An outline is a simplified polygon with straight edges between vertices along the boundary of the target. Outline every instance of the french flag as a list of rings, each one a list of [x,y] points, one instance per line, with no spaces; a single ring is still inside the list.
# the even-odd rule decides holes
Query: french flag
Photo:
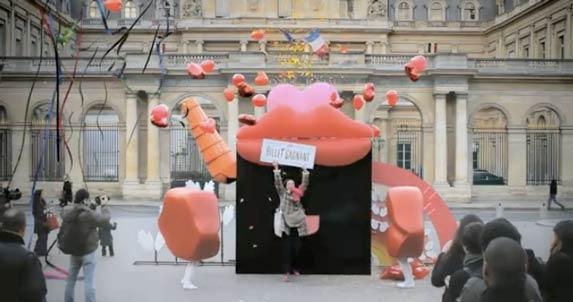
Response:
[[[314,53],[321,57],[325,56],[329,51],[328,47],[326,43],[322,37],[321,37],[319,29],[313,29],[309,34],[305,39],[305,40],[312,48]]]

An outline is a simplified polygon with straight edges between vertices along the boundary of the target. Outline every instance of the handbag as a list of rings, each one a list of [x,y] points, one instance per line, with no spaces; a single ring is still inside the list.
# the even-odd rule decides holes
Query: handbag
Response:
[[[51,212],[48,212],[46,215],[46,224],[50,232],[51,231],[57,229],[60,227],[57,217],[58,216]]]
[[[274,232],[276,236],[282,238],[282,226],[284,225],[282,211],[278,208],[277,208],[274,215]]]

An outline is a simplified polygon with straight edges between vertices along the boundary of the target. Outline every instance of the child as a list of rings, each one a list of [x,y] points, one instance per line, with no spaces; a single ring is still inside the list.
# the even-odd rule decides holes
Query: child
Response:
[[[102,256],[106,256],[106,247],[108,248],[110,256],[113,257],[114,255],[113,242],[113,238],[111,232],[112,230],[116,230],[117,226],[117,224],[115,221],[113,224],[109,221],[106,221],[105,223],[100,226],[98,230],[99,236],[100,241],[102,249]]]

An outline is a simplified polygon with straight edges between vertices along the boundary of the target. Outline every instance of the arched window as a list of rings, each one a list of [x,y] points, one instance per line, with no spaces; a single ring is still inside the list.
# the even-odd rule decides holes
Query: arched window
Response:
[[[122,16],[126,19],[133,19],[137,18],[137,7],[136,3],[132,0],[127,0],[124,5],[123,13],[124,15]]]
[[[550,183],[554,179],[560,181],[561,150],[560,137],[560,119],[556,112],[549,108],[543,107],[532,111],[526,118],[527,126],[526,138],[527,146],[526,150],[527,156],[527,183],[530,185],[545,185]]]
[[[401,2],[398,4],[397,13],[397,19],[400,20],[411,20],[412,18],[411,7],[409,3],[407,2]]]
[[[88,8],[89,12],[89,17],[92,18],[100,18],[100,13],[97,1],[96,0],[92,0],[90,3]]]
[[[462,11],[462,20],[467,21],[476,21],[479,19],[478,16],[478,12],[477,8],[475,4],[470,2],[466,2],[463,6]]]
[[[475,114],[473,118],[472,145],[472,153],[473,185],[504,185],[507,183],[508,171],[508,151],[507,128],[507,119],[504,113],[496,107],[488,107],[482,109]]]
[[[47,181],[62,181],[65,171],[65,163],[64,140],[63,136],[60,136],[59,145],[58,149],[58,139],[56,121],[56,115],[55,111],[50,114],[50,103],[45,103],[38,106],[33,110],[31,135],[32,139],[31,162],[31,177],[33,180],[37,176],[38,180]]]
[[[441,21],[445,20],[444,15],[444,9],[442,4],[438,2],[433,2],[430,7],[429,12],[429,20],[432,21]]]
[[[101,105],[92,106],[87,112],[84,121],[85,125],[83,133],[83,162],[84,176],[86,181],[109,182],[116,182],[119,178],[119,169],[120,163],[119,158],[120,154],[119,143],[119,117],[112,108]]]
[[[9,179],[11,175],[12,171],[11,162],[11,153],[12,149],[11,146],[11,134],[10,127],[7,120],[7,114],[5,108],[2,106],[0,106],[0,180],[4,181]]]

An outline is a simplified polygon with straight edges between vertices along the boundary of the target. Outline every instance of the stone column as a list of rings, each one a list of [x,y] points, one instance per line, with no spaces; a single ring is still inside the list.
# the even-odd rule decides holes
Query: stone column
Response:
[[[151,123],[150,119],[147,119],[147,175],[146,184],[151,183],[155,183],[159,182],[159,162],[160,164],[159,151],[160,146],[159,143],[159,128],[155,126]],[[148,100],[148,112],[150,112],[153,107],[159,105],[159,96],[154,96]]]
[[[572,16],[572,12],[573,10],[571,8],[567,8],[566,19],[566,30],[564,38],[565,40],[565,54],[566,58],[572,58],[573,56],[573,31]]]
[[[553,58],[554,49],[553,48],[553,34],[552,21],[550,17],[547,18],[547,23],[546,42],[546,49],[545,51],[546,55],[546,59],[550,59]]]
[[[497,49],[498,58],[503,58],[505,57],[504,48],[504,40],[503,33],[500,33],[500,36],[498,40],[498,51]]]
[[[468,187],[468,142],[467,119],[467,94],[456,94],[456,119],[455,132],[456,142],[455,173],[455,180],[454,185],[457,187]]]
[[[190,41],[186,40],[184,42],[183,40],[182,46],[182,50],[184,54],[190,53],[189,52],[189,42]]]
[[[422,127],[422,145],[424,149],[423,151],[422,158],[423,167],[422,174],[422,178],[429,183],[433,183],[435,171],[434,158],[435,157],[431,149],[433,148],[435,135],[434,129],[434,125],[430,124],[423,124]]]
[[[134,187],[139,186],[138,171],[138,153],[139,155],[138,146],[138,129],[136,127],[138,115],[137,112],[137,101],[136,96],[132,94],[128,94],[126,97],[126,111],[125,120],[126,118],[125,127],[126,131],[125,164],[125,178],[123,186],[123,193],[124,197],[127,197],[133,193]],[[131,131],[135,128],[132,135],[131,136]]]
[[[443,187],[448,186],[447,179],[447,138],[446,115],[446,94],[440,93],[434,93],[435,105],[434,138],[434,186],[438,187],[441,186]]]
[[[535,42],[534,39],[535,32],[534,31],[534,27],[533,25],[528,28],[530,28],[530,32],[529,39],[530,37],[529,50],[529,58],[536,58],[537,54],[536,53],[536,48],[534,42]]]
[[[10,53],[7,55],[17,55],[19,54],[15,54],[16,38],[15,31],[15,11],[16,10],[12,9],[10,15],[10,22],[11,22],[10,26],[8,30],[10,31],[9,36],[10,37],[9,44],[9,49]]]
[[[516,31],[514,45],[515,49],[514,53],[516,58],[521,58],[520,42],[519,33],[519,29]]]
[[[259,50],[262,52],[266,52],[266,42],[265,40],[261,40],[260,42],[259,40]]]
[[[526,127],[512,127],[508,129],[508,183],[511,194],[525,194],[526,178],[526,166],[527,162],[526,157]]]
[[[563,188],[569,188],[569,194],[573,194],[573,152],[569,151],[573,149],[573,126],[566,126],[561,128],[561,138],[562,142],[561,151],[562,157],[560,165],[561,177],[561,184]]]
[[[24,48],[26,50],[23,52],[29,56],[33,56],[31,53],[31,23],[29,15],[26,20],[26,31],[24,37],[25,37]]]
[[[372,54],[373,52],[373,48],[374,42],[372,41],[367,41],[366,44],[366,54]]]
[[[240,51],[242,52],[246,52],[247,50],[248,41],[246,40],[241,40],[240,43]]]
[[[196,40],[196,49],[197,53],[202,53],[203,51],[203,47],[204,41],[202,40]]]

